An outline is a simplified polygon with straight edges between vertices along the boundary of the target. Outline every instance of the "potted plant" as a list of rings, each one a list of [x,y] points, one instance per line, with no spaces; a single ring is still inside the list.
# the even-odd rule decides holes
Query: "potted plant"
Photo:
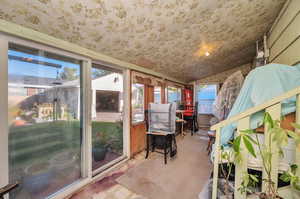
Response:
[[[106,156],[107,150],[106,144],[102,142],[98,141],[100,142],[95,142],[93,145],[92,151],[93,155],[93,158],[96,162],[104,160]]]
[[[95,136],[94,141],[92,146],[92,150],[93,158],[96,162],[104,160],[108,151],[108,149],[110,146],[109,139],[106,133],[101,132],[97,132]]]
[[[257,192],[253,191],[253,187],[255,187],[258,182],[258,176],[250,174],[247,171],[244,175],[241,185],[238,189],[241,193],[248,193],[256,195],[259,199],[278,199],[283,198],[278,195],[278,189],[274,186],[275,184],[272,180],[271,176],[272,166],[272,156],[274,155],[274,151],[271,145],[267,145],[260,143],[257,133],[252,128],[247,130],[242,130],[238,136],[234,139],[232,143],[233,147],[233,152],[234,162],[238,163],[244,160],[241,155],[241,148],[240,150],[241,143],[244,143],[246,149],[255,159],[259,155],[262,161],[262,167],[266,172],[266,178],[262,180],[266,188],[266,192]],[[276,146],[279,150],[279,154],[283,157],[283,149],[288,143],[288,139],[289,137],[293,139],[298,147],[300,146],[300,135],[294,132],[280,127],[280,121],[276,120],[273,120],[269,113],[266,112],[264,116],[263,123],[267,128],[269,133],[265,139],[269,139],[270,141],[275,142]],[[291,171],[287,171],[280,177],[283,181],[291,183],[291,187],[295,190],[300,190],[300,178],[295,175],[298,166],[292,164]],[[222,157],[230,161],[230,155],[223,152]],[[300,124],[292,124],[295,128],[300,129]],[[258,155],[254,148],[256,144],[258,147]]]

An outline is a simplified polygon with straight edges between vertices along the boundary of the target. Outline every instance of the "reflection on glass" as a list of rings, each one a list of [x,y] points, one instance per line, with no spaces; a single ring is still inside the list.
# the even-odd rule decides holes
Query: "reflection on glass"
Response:
[[[10,198],[19,199],[35,199],[44,198],[54,193],[77,180],[81,178],[81,124],[80,113],[81,109],[80,102],[80,62],[77,60],[43,51],[14,44],[10,44],[8,55],[8,90],[9,146],[9,175],[11,183],[18,181],[22,184],[17,189],[10,194]]]
[[[161,87],[155,86],[154,89],[154,103],[161,103]]]
[[[123,155],[123,121],[122,117],[123,107],[123,78],[122,71],[109,68],[104,66],[93,64],[92,73],[92,135],[92,154],[93,160],[92,164],[93,170],[95,170],[108,163]]]
[[[132,118],[132,122],[139,122],[144,121],[144,85],[142,84],[134,83],[136,84],[132,84]]]

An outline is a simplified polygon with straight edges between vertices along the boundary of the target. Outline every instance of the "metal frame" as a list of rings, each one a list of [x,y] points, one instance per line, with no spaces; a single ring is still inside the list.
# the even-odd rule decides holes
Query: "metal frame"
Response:
[[[129,138],[130,130],[130,122],[129,117],[125,117],[130,114],[129,107],[130,105],[128,97],[128,92],[124,92],[129,90],[128,79],[128,74],[127,74],[129,70],[127,70],[122,67],[117,66],[113,65],[100,61],[92,61],[91,65],[90,70],[92,69],[92,64],[94,63],[95,64],[102,65],[109,68],[116,69],[122,71],[123,79],[123,109],[123,155],[108,163],[98,168],[93,171],[91,171],[92,175],[92,176],[96,176],[103,171],[118,163],[123,160],[127,159],[129,157],[130,153],[130,147],[128,139]],[[88,78],[90,89],[89,98],[90,106],[92,103],[91,82],[91,74],[89,70]],[[89,116],[90,121],[88,122],[91,124],[92,120]],[[92,137],[91,140],[90,145],[92,145]],[[91,107],[88,109],[91,110]],[[88,126],[91,128],[91,125]],[[91,112],[89,115],[91,116]],[[90,130],[89,132],[91,132],[91,129]],[[90,163],[92,160],[91,158]],[[92,154],[92,152],[89,153]]]
[[[219,89],[220,85],[219,87],[220,81],[219,83],[215,82],[201,83],[197,84],[195,80],[194,93],[194,98],[193,102],[195,106],[195,102],[198,101],[198,105],[199,107],[199,102],[197,94],[199,86],[202,85],[215,85],[216,87],[216,96],[218,95]],[[212,113],[200,113],[198,108],[198,115],[212,115]]]
[[[81,68],[81,83],[82,95],[81,108],[82,130],[82,174],[82,178],[65,187],[52,195],[48,196],[49,199],[56,199],[63,198],[73,193],[82,187],[95,180],[101,178],[114,168],[128,160],[130,152],[130,135],[129,137],[130,129],[130,93],[129,70],[123,68],[124,82],[124,100],[123,147],[123,154],[125,155],[102,168],[101,173],[97,173],[97,175],[93,176],[92,169],[92,155],[91,150],[92,146],[91,123],[91,79],[90,75],[92,66],[92,60],[88,57],[82,56],[66,51],[56,48],[11,36],[1,32],[0,33],[0,91],[2,95],[0,99],[0,125],[2,130],[0,132],[1,139],[0,140],[0,156],[1,160],[0,169],[0,186],[5,186],[9,181],[8,144],[8,118],[7,120],[8,108],[7,106],[8,102],[8,47],[9,42],[47,51],[57,54],[77,59],[82,61]],[[109,67],[116,67],[109,64]],[[51,44],[49,40],[49,45]]]
[[[0,187],[2,187],[8,184],[9,182],[9,175],[8,171],[9,167],[8,154],[8,120],[7,116],[8,110],[8,99],[7,94],[8,86],[7,82],[8,82],[7,76],[8,72],[8,66],[7,68],[8,60],[7,52],[8,50],[8,44],[6,40],[4,38],[0,37],[0,47],[1,45],[0,52],[0,90],[1,94],[0,101],[0,124],[1,128],[0,135],[1,136],[0,143],[0,156],[1,160],[0,169]]]

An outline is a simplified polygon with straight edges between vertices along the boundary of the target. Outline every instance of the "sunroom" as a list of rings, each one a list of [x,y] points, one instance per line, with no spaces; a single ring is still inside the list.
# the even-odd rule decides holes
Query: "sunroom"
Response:
[[[60,199],[64,198],[77,199],[200,199],[233,198],[300,199],[300,99],[300,0],[72,0],[0,0],[0,159],[0,198],[11,199]]]

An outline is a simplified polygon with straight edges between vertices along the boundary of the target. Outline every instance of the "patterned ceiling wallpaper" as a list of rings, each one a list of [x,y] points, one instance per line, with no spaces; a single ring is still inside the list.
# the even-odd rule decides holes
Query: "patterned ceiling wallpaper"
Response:
[[[16,0],[0,0],[0,18],[80,45],[104,54],[157,71],[184,81],[190,81],[214,74],[251,61],[255,53],[254,42],[268,30],[286,0]],[[210,52],[210,56],[204,56],[206,51]]]
[[[252,64],[248,63],[250,64],[245,64],[241,66],[233,68],[223,72],[213,75],[200,79],[196,81],[197,84],[202,83],[223,83],[227,78],[228,77],[235,72],[239,70],[241,71],[244,76],[246,76],[251,70]]]

